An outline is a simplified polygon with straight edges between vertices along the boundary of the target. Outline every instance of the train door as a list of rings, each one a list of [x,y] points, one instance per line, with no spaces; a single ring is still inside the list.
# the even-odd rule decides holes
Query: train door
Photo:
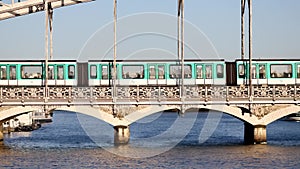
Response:
[[[89,85],[92,86],[96,86],[100,85],[100,81],[99,68],[100,65],[98,64],[99,65],[95,64],[90,64],[88,69],[89,75]]]
[[[8,83],[8,85],[15,85],[19,84],[17,82],[17,65],[10,65],[8,66],[9,70],[8,68],[9,71],[8,74],[9,74]]]
[[[247,65],[243,63],[238,63],[237,61],[237,85],[241,85],[249,83],[248,82],[247,77],[247,73],[245,72],[248,72],[247,69],[248,66]]]
[[[154,64],[149,64],[148,67],[149,76],[148,74],[149,78],[148,79],[148,84],[151,85],[157,85],[157,78],[156,74],[157,74],[156,72],[157,68],[156,70],[156,65]]]
[[[157,84],[160,85],[165,85],[166,83],[166,74],[165,65],[161,64],[158,64],[157,67],[156,71],[157,70],[158,70],[157,75]]]
[[[65,76],[64,76],[66,72],[65,73],[64,66],[63,64],[57,64],[56,67],[56,85],[59,86],[65,85]]]
[[[204,78],[204,84],[209,85],[209,84],[213,84],[213,65],[211,64],[205,64],[204,67],[205,65],[204,70],[205,71]]]
[[[7,74],[8,76],[7,66],[6,65],[0,65],[0,85],[3,86],[1,85],[7,86],[8,84],[8,79],[7,76],[8,78]]]
[[[216,64],[215,67],[216,65],[215,69],[214,73],[215,73],[213,77],[215,77],[212,79],[214,79],[213,83],[216,85],[225,85],[226,83],[225,73],[224,68],[224,64]]]
[[[77,84],[76,76],[75,65],[71,64],[67,66],[67,71],[66,69],[67,73],[65,74],[67,74],[65,82],[65,85],[72,86],[78,85]],[[88,71],[86,66],[85,72],[85,76],[87,71],[88,73]],[[88,80],[87,75],[85,81],[88,82]]]
[[[258,72],[257,69],[258,71],[257,66],[256,64],[252,64],[251,68],[252,70],[252,84],[254,85],[258,85]]]
[[[100,79],[101,83],[99,84],[104,85],[108,85],[110,84],[110,80],[108,79],[112,79],[110,77],[110,71],[111,73],[110,68],[111,67],[107,64],[101,64],[101,71],[100,69],[101,73],[101,81]]]
[[[196,84],[199,85],[203,85],[204,83],[204,76],[203,71],[204,73],[203,68],[205,67],[201,64],[196,64],[195,66],[196,68],[196,72],[195,70],[196,76],[195,74],[196,80]]]
[[[160,64],[149,64],[148,67],[149,76],[148,80],[148,84],[151,85],[165,85],[166,83],[166,78],[165,71],[166,73],[165,66],[166,65]]]
[[[263,85],[267,84],[266,71],[266,64],[258,64],[258,84]]]
[[[298,64],[297,65],[297,73],[296,80],[296,84],[300,84],[300,63]]]
[[[49,64],[48,67],[48,85],[54,86],[55,84],[55,66],[53,64]]]

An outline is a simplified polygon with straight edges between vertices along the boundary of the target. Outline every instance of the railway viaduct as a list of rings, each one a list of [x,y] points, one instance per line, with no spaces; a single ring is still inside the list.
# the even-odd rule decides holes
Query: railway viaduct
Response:
[[[176,109],[183,114],[190,110],[206,109],[228,114],[244,122],[244,140],[246,144],[259,144],[267,142],[266,127],[269,124],[283,117],[300,111],[300,86],[283,86],[261,87],[255,87],[253,97],[249,101],[249,88],[244,86],[235,87],[215,86],[186,86],[184,101],[180,96],[180,87],[173,86],[171,87],[148,86],[126,87],[117,87],[116,103],[112,98],[112,88],[108,87],[50,87],[47,100],[45,102],[43,88],[27,87],[0,87],[0,107],[1,105],[0,120],[1,124],[6,121],[19,115],[47,107],[49,111],[59,110],[63,110],[71,112],[76,112],[91,116],[101,120],[111,125],[114,129],[115,143],[128,143],[130,138],[130,125],[138,120],[155,113],[163,111]],[[1,132],[1,140],[4,136]]]

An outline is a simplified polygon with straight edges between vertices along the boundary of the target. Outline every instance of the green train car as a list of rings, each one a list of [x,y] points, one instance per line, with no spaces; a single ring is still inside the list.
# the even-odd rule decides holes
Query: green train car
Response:
[[[266,60],[256,59],[252,61],[252,67],[251,65],[252,73],[252,84],[255,85],[279,85],[296,84],[300,84],[300,60],[274,60],[276,59],[270,60]],[[237,85],[246,84],[248,84],[250,72],[249,74],[249,61],[237,60],[236,63],[236,73]]]
[[[131,60],[127,61],[119,60],[116,63],[116,84],[122,86],[122,85],[129,86],[145,86],[149,85],[158,86],[171,86],[180,85],[182,77],[181,64],[178,60]],[[113,60],[91,60],[87,62],[77,62],[74,60],[52,60],[48,62],[48,86],[111,86],[113,83]],[[237,60],[233,62],[226,62],[223,60],[185,60],[184,65],[184,85],[245,85],[249,84],[249,60]],[[252,85],[289,85],[293,84],[300,85],[300,60],[284,60],[274,59],[270,60],[254,59],[251,66],[252,72]],[[26,60],[24,61],[0,61],[0,86],[44,86],[46,76],[45,61],[41,60]]]
[[[117,82],[116,80],[117,85],[178,85],[180,81],[181,77],[181,64],[173,60],[156,60],[142,61],[132,60],[130,61],[117,61],[117,72]],[[210,85],[214,84],[217,85],[223,85],[226,83],[225,64],[224,60],[209,60],[205,61],[193,60],[185,60],[184,71],[184,85]],[[107,85],[111,85],[112,81],[111,80],[113,76],[113,61],[88,61],[88,81],[90,86]]]
[[[45,82],[45,62],[41,60],[18,61],[12,60],[14,61],[0,61],[0,86],[43,86]],[[76,69],[77,71],[76,61],[72,61],[68,60],[68,61],[61,60],[59,61],[50,61],[48,64],[48,84],[55,86],[68,86],[77,85],[77,80]]]

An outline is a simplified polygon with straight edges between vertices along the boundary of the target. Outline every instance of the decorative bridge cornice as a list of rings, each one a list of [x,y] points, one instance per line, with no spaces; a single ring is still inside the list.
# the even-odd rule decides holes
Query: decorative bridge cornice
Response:
[[[180,86],[136,86],[132,87],[126,86],[117,86],[116,102],[113,102],[112,93],[112,87],[49,87],[46,94],[46,87],[0,87],[0,105],[2,106],[37,105],[109,105],[207,105],[222,104],[242,106],[247,106],[247,104],[259,104],[263,105],[270,104],[300,104],[300,86],[288,85],[290,86],[255,86],[253,89],[253,94],[251,98],[249,96],[249,88],[246,86],[185,86],[184,90],[185,90],[183,97],[180,96]]]

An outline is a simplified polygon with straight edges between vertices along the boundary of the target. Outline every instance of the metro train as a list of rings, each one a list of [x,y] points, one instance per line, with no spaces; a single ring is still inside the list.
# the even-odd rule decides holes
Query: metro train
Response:
[[[91,60],[87,62],[78,62],[75,60],[52,60],[48,62],[48,77],[47,84],[50,86],[108,86],[112,85],[113,69],[113,60]],[[117,79],[116,82],[117,85],[129,85],[131,86],[138,85],[142,86],[155,85],[167,86],[178,85],[181,78],[181,63],[177,60],[134,60],[124,61],[118,60],[116,66]],[[230,86],[248,84],[249,74],[249,60],[236,60],[233,62],[227,62],[224,60],[185,60],[184,67],[184,85],[226,85]],[[284,60],[274,59],[270,60],[254,59],[251,66],[252,72],[252,85],[285,85],[300,84],[300,60]],[[8,61],[0,61],[0,86],[41,86],[45,85],[45,61],[41,60],[15,61]]]

